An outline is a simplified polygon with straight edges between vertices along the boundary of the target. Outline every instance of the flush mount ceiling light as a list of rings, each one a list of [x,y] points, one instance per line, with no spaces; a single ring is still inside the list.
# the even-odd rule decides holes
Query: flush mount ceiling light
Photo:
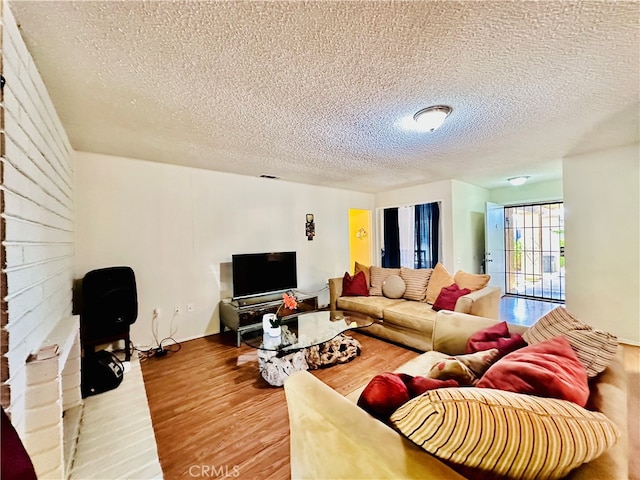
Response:
[[[432,132],[441,126],[452,111],[450,107],[442,105],[432,106],[421,110],[416,113],[413,118],[418,126],[419,130],[424,131]]]
[[[522,185],[527,182],[527,180],[531,177],[527,176],[519,176],[515,177],[512,177],[507,179],[507,180],[510,184],[514,186],[518,186]]]

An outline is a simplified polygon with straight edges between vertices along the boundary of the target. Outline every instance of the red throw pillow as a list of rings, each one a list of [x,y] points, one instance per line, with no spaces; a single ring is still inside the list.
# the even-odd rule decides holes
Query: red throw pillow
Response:
[[[490,388],[513,392],[561,399],[571,401],[583,407],[586,405],[589,394],[587,375],[585,367],[581,364],[569,343],[564,337],[556,337],[549,340],[522,348],[507,355],[490,367],[475,386],[481,388]]]
[[[509,337],[510,335],[506,321],[499,322],[487,328],[476,332],[469,337],[466,347],[466,353],[474,353],[483,350],[476,348],[477,342],[484,342],[497,340],[498,338]]]
[[[432,389],[448,387],[459,387],[459,383],[454,380],[441,380],[418,376],[414,377],[403,373],[391,373],[387,372],[375,376],[364,389],[359,398],[357,404],[366,411],[380,420],[387,421],[391,414],[410,399]]]
[[[445,380],[437,379],[421,376],[415,376],[407,384],[407,389],[408,387],[410,397],[412,398],[422,394],[427,391],[440,388],[455,387],[460,387],[460,384],[454,379]]]
[[[383,421],[387,421],[391,414],[410,399],[408,388],[400,376],[393,373],[384,373],[375,376],[368,384],[362,392],[356,404],[362,408],[373,416]]]
[[[454,310],[458,298],[471,292],[471,289],[459,289],[458,285],[455,283],[448,287],[444,287],[437,298],[432,307],[434,311],[445,310]]]
[[[466,353],[474,353],[480,351],[485,351],[494,348],[498,348],[501,357],[511,352],[527,345],[520,334],[510,334],[508,329],[507,322],[500,322],[485,329],[479,331],[475,333],[468,339],[466,347]]]
[[[343,285],[342,296],[369,296],[369,292],[367,284],[365,275],[363,271],[360,271],[352,277],[347,271],[343,278]]]

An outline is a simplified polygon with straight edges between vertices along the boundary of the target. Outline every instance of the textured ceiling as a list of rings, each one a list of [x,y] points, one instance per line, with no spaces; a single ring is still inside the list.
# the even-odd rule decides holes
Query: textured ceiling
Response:
[[[603,1],[462,1],[319,1],[315,2],[111,1],[10,1],[11,7],[75,149],[256,176],[270,174],[291,181],[373,192],[453,178],[488,188],[506,186],[505,178],[526,173],[536,182],[560,177],[562,157],[637,142],[639,135],[640,2]],[[399,126],[403,118],[433,104],[447,104],[454,109],[443,128],[431,134],[404,130]]]

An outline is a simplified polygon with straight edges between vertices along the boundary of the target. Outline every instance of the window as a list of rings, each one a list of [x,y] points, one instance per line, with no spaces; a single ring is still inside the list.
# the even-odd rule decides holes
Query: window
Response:
[[[409,268],[433,268],[438,261],[440,248],[439,233],[439,203],[434,203],[415,205],[404,207],[383,209],[381,220],[382,224],[381,229],[383,233],[381,255],[381,263],[382,267],[396,268],[403,266]]]

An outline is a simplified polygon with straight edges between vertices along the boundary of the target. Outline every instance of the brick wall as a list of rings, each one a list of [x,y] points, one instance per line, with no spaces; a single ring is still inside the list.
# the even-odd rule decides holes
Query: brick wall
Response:
[[[44,343],[58,321],[71,315],[74,259],[74,228],[73,151],[35,64],[22,39],[7,0],[2,2],[2,74],[6,80],[1,101],[2,151],[0,203],[2,208],[1,232],[2,248],[1,260],[2,370],[2,403],[8,410],[19,433],[26,428],[25,412],[26,358]]]

